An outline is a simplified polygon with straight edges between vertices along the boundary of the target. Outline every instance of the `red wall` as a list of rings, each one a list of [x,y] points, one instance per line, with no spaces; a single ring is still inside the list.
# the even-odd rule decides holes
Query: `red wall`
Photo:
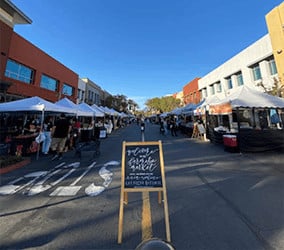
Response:
[[[13,29],[1,21],[0,22],[0,80],[4,80],[3,78],[5,70],[7,58],[8,58],[10,45],[11,40],[13,33]]]
[[[68,97],[73,101],[76,101],[77,94],[78,78],[78,74],[69,69],[59,62],[17,34],[18,33],[13,32],[10,42],[10,47],[8,57],[26,66],[35,70],[35,75],[33,84],[28,84],[12,79],[8,78],[4,76],[4,72],[0,72],[4,81],[8,81],[13,83],[7,92],[13,94],[21,95],[25,97],[38,96],[50,101],[54,102],[64,97],[64,95],[60,95],[62,88],[64,82],[74,88],[74,92],[72,97]],[[41,88],[40,85],[41,75],[43,74],[52,77],[59,81],[59,92],[60,93]]]
[[[201,78],[196,78],[190,82],[183,87],[183,93],[184,101],[185,105],[191,103],[192,103],[196,104],[200,102],[200,94],[198,90],[198,80]]]

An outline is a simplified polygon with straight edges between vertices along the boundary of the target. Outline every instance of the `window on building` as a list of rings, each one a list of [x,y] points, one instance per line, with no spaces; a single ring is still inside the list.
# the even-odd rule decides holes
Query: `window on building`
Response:
[[[5,75],[6,77],[21,81],[22,82],[30,84],[33,82],[34,74],[35,71],[34,70],[12,60],[8,59],[5,71]]]
[[[41,78],[40,86],[43,88],[53,91],[56,91],[58,88],[58,81],[55,79],[45,75],[42,75]]]
[[[100,102],[100,97],[98,93],[95,93],[95,104],[99,104]]]
[[[81,91],[81,100],[83,101],[84,100],[85,92],[86,91]]]
[[[261,73],[260,68],[258,63],[256,66],[255,64],[252,68],[253,75],[254,81],[260,80],[261,78]]]
[[[202,98],[204,99],[208,96],[207,89],[205,88],[203,89],[202,90]]]
[[[274,58],[270,59],[268,62],[271,76],[272,75],[273,75],[277,74],[277,70]]]
[[[231,77],[227,78],[226,77],[227,87],[228,89],[232,89],[233,87],[232,81]]]
[[[216,91],[219,93],[223,92],[222,91],[222,87],[221,82],[217,82],[216,84],[215,82],[216,87]]]
[[[215,90],[214,85],[210,85],[209,88],[210,94],[213,95],[215,94]]]
[[[73,92],[73,87],[69,85],[64,83],[63,86],[62,90],[62,94],[69,96],[72,96]]]
[[[236,74],[237,80],[237,82],[238,86],[242,86],[244,84],[243,79],[242,73],[240,72]]]
[[[91,92],[92,91],[88,90],[88,99],[87,97],[88,101],[90,100]]]
[[[88,92],[88,100],[89,102],[93,102],[94,98],[94,92],[90,90]]]

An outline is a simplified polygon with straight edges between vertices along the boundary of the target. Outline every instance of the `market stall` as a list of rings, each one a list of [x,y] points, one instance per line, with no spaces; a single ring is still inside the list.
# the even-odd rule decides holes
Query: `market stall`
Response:
[[[1,132],[1,144],[9,143],[11,146],[11,153],[19,153],[20,147],[22,152],[25,154],[33,153],[37,148],[34,142],[37,135],[42,125],[44,118],[47,113],[66,113],[74,115],[74,110],[54,104],[39,97],[35,96],[35,97],[26,98],[20,100],[3,103],[0,104],[1,125],[6,129]],[[24,127],[28,122],[28,117],[32,117],[35,123],[34,127],[33,129],[29,123],[29,127]],[[27,134],[25,129],[30,130]]]
[[[274,96],[252,89],[247,86],[242,86],[224,99],[218,102],[209,105],[209,111],[207,124],[209,133],[207,134],[207,138],[216,143],[224,143],[224,137],[227,142],[236,135],[237,145],[240,151],[244,151],[257,152],[282,148],[284,147],[284,131],[283,127],[284,115],[284,99],[279,97]],[[231,137],[226,136],[231,134]]]

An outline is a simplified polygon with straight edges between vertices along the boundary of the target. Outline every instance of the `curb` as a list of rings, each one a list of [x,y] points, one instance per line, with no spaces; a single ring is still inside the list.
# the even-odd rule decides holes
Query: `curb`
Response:
[[[29,158],[27,159],[26,159],[20,162],[14,164],[10,166],[6,167],[0,169],[0,174],[4,174],[10,172],[14,170],[22,167],[30,163],[31,161],[31,159]]]

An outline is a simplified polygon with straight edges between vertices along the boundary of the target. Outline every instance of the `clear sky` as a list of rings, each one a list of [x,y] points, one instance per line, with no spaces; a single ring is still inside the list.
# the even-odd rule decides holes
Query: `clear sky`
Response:
[[[114,95],[122,94],[135,101],[142,108],[147,99],[158,97],[179,92],[189,82],[195,78],[203,76],[268,33],[265,19],[265,15],[284,0],[240,0],[236,1],[220,0],[81,0],[10,0],[34,22],[30,25],[15,25],[15,31],[26,39],[75,72],[81,77],[86,77],[93,81],[103,89]]]

